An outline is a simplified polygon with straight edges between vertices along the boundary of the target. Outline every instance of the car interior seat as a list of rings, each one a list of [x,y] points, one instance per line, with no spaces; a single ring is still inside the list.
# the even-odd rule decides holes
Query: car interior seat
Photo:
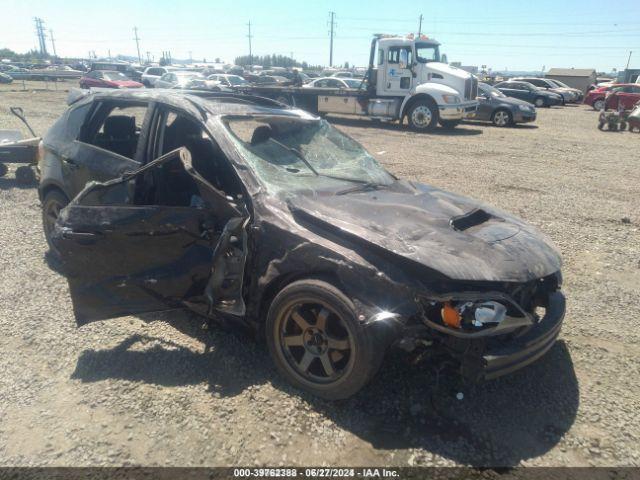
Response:
[[[104,122],[103,131],[104,135],[102,141],[107,149],[128,158],[134,158],[138,139],[137,136],[135,118],[134,116],[120,115],[108,116]]]

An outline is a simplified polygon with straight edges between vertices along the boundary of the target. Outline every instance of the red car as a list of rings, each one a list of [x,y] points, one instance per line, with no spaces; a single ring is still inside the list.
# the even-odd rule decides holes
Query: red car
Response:
[[[625,110],[632,110],[636,104],[636,103],[640,101],[640,84],[623,84],[619,85],[615,85],[607,94],[605,100],[605,109],[617,110],[621,107]]]
[[[640,85],[634,84],[615,84],[597,88],[588,92],[584,99],[584,103],[591,106],[598,111],[604,108],[606,103],[606,109],[617,109],[619,97],[627,109],[631,109],[636,102],[640,99]],[[611,92],[611,95],[607,95]]]
[[[93,70],[81,78],[79,83],[81,88],[89,88],[93,87],[108,88],[139,88],[143,87],[143,84],[132,80],[122,73],[117,71],[101,70]]]

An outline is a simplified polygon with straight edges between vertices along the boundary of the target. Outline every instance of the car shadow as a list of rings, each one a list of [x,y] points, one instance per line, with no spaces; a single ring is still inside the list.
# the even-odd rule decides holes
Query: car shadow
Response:
[[[428,132],[414,132],[405,124],[400,124],[396,122],[377,122],[370,119],[364,119],[345,117],[328,116],[327,119],[331,124],[345,126],[364,128],[373,128],[381,130],[394,131],[423,135],[463,136],[479,135],[484,132],[478,129],[464,128],[464,123],[455,128],[447,129],[440,127]]]
[[[498,127],[489,121],[484,121],[465,120],[463,124],[471,125],[481,127],[488,127],[496,129],[503,129],[507,130],[512,129],[539,129],[538,125],[527,123],[517,123],[503,127]]]
[[[114,378],[166,386],[206,384],[210,392],[223,396],[236,396],[249,387],[269,382],[277,389],[300,397],[337,425],[379,449],[419,449],[422,454],[436,454],[460,463],[475,466],[512,467],[524,460],[542,455],[555,446],[574,423],[579,403],[579,389],[570,354],[564,342],[560,341],[541,359],[519,372],[484,384],[459,388],[454,375],[443,376],[423,364],[412,366],[401,352],[390,353],[378,375],[360,392],[348,400],[329,402],[298,391],[276,374],[265,348],[235,331],[217,328],[202,329],[203,321],[193,314],[165,314],[170,325],[205,344],[203,351],[195,351],[173,342],[143,335],[132,335],[114,347],[101,350],[86,350],[79,356],[72,378],[85,382],[96,382]],[[455,394],[461,390],[465,398],[459,401]],[[156,314],[153,320],[164,320]]]
[[[11,177],[12,173],[8,173],[7,176],[0,177],[0,190],[19,189],[29,189],[33,188],[37,186],[37,182],[24,183],[19,181],[15,177]]]

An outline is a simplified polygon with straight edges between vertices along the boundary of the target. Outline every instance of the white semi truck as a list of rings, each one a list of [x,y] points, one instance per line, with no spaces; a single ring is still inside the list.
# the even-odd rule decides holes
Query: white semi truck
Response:
[[[378,34],[374,36],[371,45],[369,68],[359,89],[306,88],[287,86],[250,86],[242,89],[251,93],[276,99],[282,102],[299,107],[314,113],[325,114],[331,113],[361,116],[387,121],[402,121],[406,118],[410,128],[419,131],[428,131],[440,125],[446,128],[453,128],[463,119],[475,117],[477,107],[477,80],[472,74],[441,62],[438,42],[425,36],[415,37],[411,35],[404,37]]]

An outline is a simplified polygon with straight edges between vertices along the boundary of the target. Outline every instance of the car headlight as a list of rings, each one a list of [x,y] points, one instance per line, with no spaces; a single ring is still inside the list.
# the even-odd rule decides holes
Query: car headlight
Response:
[[[444,94],[446,95],[442,95],[443,101],[448,104],[455,104],[460,103],[460,99],[458,96],[452,95],[448,95]]]
[[[527,105],[518,105],[518,108],[522,111],[531,111],[532,109],[532,107]]]

